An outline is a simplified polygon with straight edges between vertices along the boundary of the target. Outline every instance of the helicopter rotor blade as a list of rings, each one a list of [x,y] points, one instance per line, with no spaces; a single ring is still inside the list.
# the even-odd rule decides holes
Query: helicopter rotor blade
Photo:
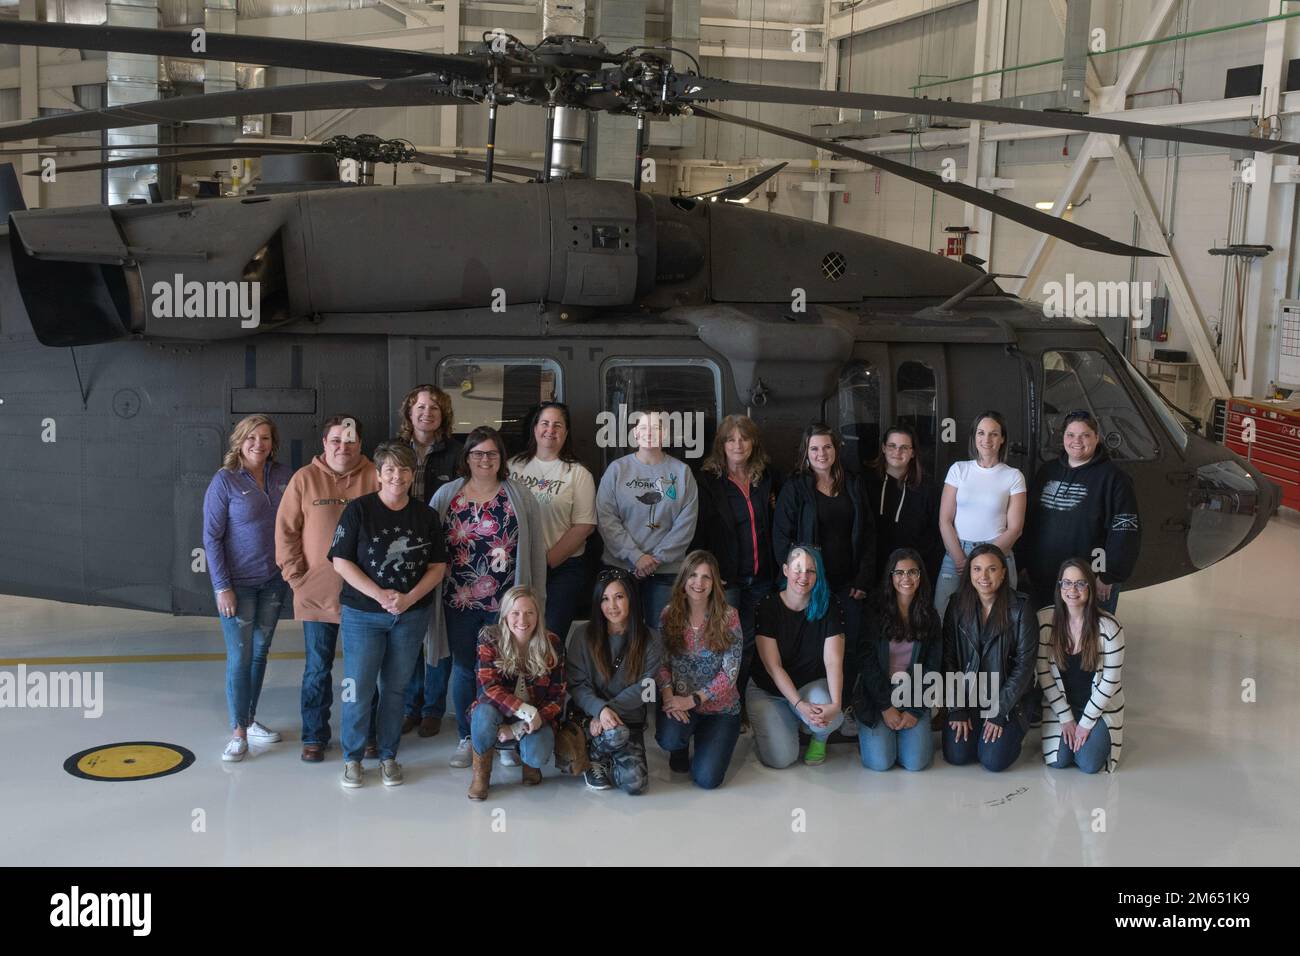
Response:
[[[792,88],[740,83],[695,76],[682,76],[677,79],[677,100],[688,102],[711,100],[852,108],[1016,124],[1206,145],[1232,149],[1300,156],[1300,143],[1209,131],[1190,127],[1173,127],[1104,118],[1091,115],[879,94]]]
[[[416,152],[416,160],[422,164],[434,167],[465,171],[481,174],[486,170],[486,163],[480,160],[455,156],[446,156],[421,152]],[[493,167],[494,174],[499,173],[531,179],[538,175],[537,170],[494,162]]]
[[[185,143],[141,143],[106,145],[97,143],[82,145],[50,145],[42,147],[0,147],[0,156],[49,155],[85,152],[106,152],[155,149],[197,150],[236,147],[241,143],[228,141],[198,141]],[[285,141],[281,143],[260,142],[247,144],[251,147],[264,148],[269,151],[273,150],[293,152],[313,149],[317,143],[298,143]]]
[[[935,174],[861,150],[742,117],[718,113],[705,108],[692,107],[695,115],[743,126],[857,159],[890,173],[987,210],[995,214],[1088,250],[1123,256],[1158,257],[1162,254],[1120,242],[1102,234],[1057,217],[962,183],[947,182]]]
[[[271,112],[436,105],[465,105],[473,101],[456,96],[450,87],[434,79],[418,77],[396,80],[354,80],[290,85],[205,94],[134,103],[122,106],[51,116],[0,126],[0,143],[39,137]]]
[[[445,72],[470,81],[487,78],[492,66],[485,57],[409,51],[331,42],[192,31],[12,20],[0,23],[0,44],[94,50],[246,63],[373,77],[400,78]]]
[[[686,197],[695,200],[738,200],[752,192],[787,166],[785,161],[764,169],[753,176],[739,183],[732,184],[710,191]]]
[[[56,171],[60,174],[158,164],[159,165],[215,159],[254,157],[271,154],[281,154],[288,151],[276,148],[264,149],[251,146],[242,148],[217,149],[180,153],[159,153],[152,156],[131,157],[92,163],[58,166]],[[317,146],[302,146],[292,152],[310,153],[315,152],[332,152],[332,150]],[[25,176],[37,176],[43,174],[41,169],[26,171]]]

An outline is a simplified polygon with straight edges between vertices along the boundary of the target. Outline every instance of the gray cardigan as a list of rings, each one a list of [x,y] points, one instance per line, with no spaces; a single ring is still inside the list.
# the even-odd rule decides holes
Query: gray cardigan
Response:
[[[545,543],[537,498],[512,480],[502,481],[518,522],[515,585],[533,585],[537,594],[539,620],[545,621],[545,597],[547,569]],[[450,654],[444,613],[443,592],[446,581],[446,575],[436,590],[424,645],[425,660],[431,662],[439,662]],[[441,486],[428,503],[437,513],[441,524],[452,499],[465,483],[465,479],[457,478]]]

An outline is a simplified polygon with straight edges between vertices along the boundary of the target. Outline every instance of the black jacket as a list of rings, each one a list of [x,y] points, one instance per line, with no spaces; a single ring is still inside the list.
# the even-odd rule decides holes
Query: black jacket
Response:
[[[729,478],[701,472],[698,476],[699,506],[695,537],[690,548],[707,550],[717,558],[723,582],[728,583],[752,573],[752,568],[739,569],[741,550],[735,513],[728,498]],[[769,467],[759,482],[750,489],[759,549],[759,578],[773,580],[780,569],[773,566],[773,516],[776,498],[781,486],[780,476]]]
[[[943,670],[948,675],[968,673],[998,675],[998,697],[997,714],[988,719],[1004,727],[1010,719],[1015,719],[1023,730],[1029,727],[1020,700],[1034,681],[1038,646],[1037,618],[1023,595],[1012,592],[1008,625],[1000,631],[981,628],[978,618],[972,620],[961,615],[956,596],[948,605],[943,628]],[[948,720],[968,720],[978,715],[981,707],[948,707]]]
[[[450,437],[446,440],[432,445],[425,461],[423,494],[426,504],[442,485],[456,477],[463,446],[459,441]],[[413,442],[407,440],[403,443],[413,448]]]
[[[794,475],[784,486],[778,496],[773,528],[774,556],[778,570],[785,560],[791,547],[799,542],[819,545],[815,484],[815,478],[812,474]],[[853,561],[857,571],[848,586],[869,592],[875,589],[876,557],[875,528],[864,485],[859,474],[845,471],[845,489],[855,509],[852,532]]]
[[[1137,562],[1141,541],[1137,497],[1130,477],[1099,447],[1091,461],[1077,468],[1071,468],[1064,452],[1058,460],[1042,465],[1035,474],[1028,498],[1025,530],[1019,542],[1020,564],[1028,569],[1035,591],[1050,591],[1062,561],[1075,556],[1094,566],[1094,549],[1104,549],[1105,569],[1098,574],[1104,583],[1123,583],[1131,574]]]
[[[863,475],[876,529],[877,549],[877,568],[882,574],[889,555],[897,548],[908,547],[916,549],[922,556],[932,587],[938,576],[945,551],[939,528],[940,489],[934,482],[924,480],[912,488],[872,468]]]
[[[855,718],[862,725],[873,729],[880,721],[882,712],[892,706],[893,685],[889,659],[890,653],[889,642],[883,634],[884,610],[874,602],[863,614],[861,636],[862,668],[853,696]],[[931,633],[919,635],[913,643],[912,662],[907,671],[909,679],[907,699],[908,706],[900,708],[922,720],[929,720],[928,708],[919,703],[928,675],[936,675],[929,680],[942,681],[943,639],[941,628],[937,621]],[[914,668],[918,663],[922,669],[920,683],[916,682]]]

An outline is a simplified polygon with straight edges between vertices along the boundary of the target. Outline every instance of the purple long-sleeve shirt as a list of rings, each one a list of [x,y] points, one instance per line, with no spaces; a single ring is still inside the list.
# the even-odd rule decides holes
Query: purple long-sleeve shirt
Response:
[[[250,474],[242,468],[234,472],[221,468],[214,476],[205,494],[203,536],[209,574],[216,592],[236,586],[254,586],[263,584],[279,573],[275,558],[275,521],[278,507],[293,473],[290,465],[267,462],[264,474],[266,490],[262,490]]]

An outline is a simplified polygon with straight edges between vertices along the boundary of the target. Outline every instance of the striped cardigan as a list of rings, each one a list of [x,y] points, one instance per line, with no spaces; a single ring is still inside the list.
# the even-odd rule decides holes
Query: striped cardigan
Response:
[[[1091,694],[1079,723],[1082,728],[1092,728],[1099,718],[1105,723],[1111,742],[1107,770],[1116,771],[1122,747],[1124,698],[1122,689],[1121,674],[1124,655],[1124,633],[1121,623],[1102,613],[1100,620],[1100,668],[1094,673]],[[1061,723],[1074,719],[1065,695],[1063,682],[1052,652],[1051,639],[1053,608],[1049,607],[1039,611],[1039,647],[1037,661],[1037,675],[1047,705],[1044,709],[1042,727],[1042,746],[1045,762],[1054,759],[1060,747]]]

